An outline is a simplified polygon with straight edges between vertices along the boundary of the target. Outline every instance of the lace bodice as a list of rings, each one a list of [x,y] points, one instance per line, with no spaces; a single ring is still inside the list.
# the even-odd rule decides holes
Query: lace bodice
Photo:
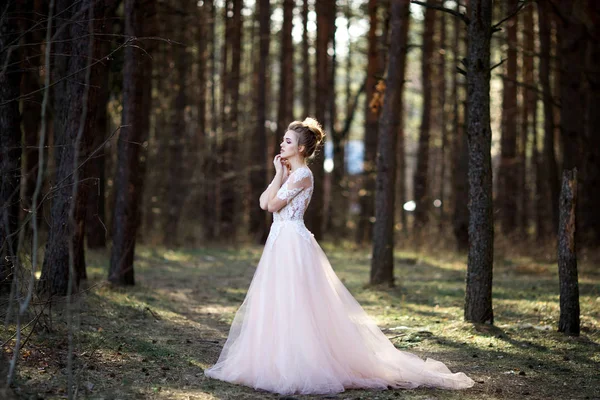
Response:
[[[302,166],[291,173],[287,180],[281,187],[277,193],[277,197],[282,200],[285,200],[289,203],[273,214],[273,222],[292,220],[303,220],[304,213],[308,206],[313,192],[314,185],[312,173],[308,167]]]

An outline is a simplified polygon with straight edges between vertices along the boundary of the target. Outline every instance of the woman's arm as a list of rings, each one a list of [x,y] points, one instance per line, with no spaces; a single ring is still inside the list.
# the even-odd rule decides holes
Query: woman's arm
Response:
[[[276,195],[278,191],[288,177],[288,172],[287,168],[282,161],[281,157],[279,154],[274,157],[273,163],[275,168],[275,176],[273,180],[269,186],[261,195],[259,200],[260,208],[264,210],[268,210],[268,204]]]
[[[275,176],[270,184],[265,191],[261,194],[259,202],[261,210],[267,210],[269,201],[275,197],[282,184],[283,174],[281,170],[276,172]]]

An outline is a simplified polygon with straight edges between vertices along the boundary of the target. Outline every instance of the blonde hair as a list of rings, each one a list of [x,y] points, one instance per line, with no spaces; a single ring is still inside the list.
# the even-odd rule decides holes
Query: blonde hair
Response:
[[[324,142],[325,134],[322,127],[316,119],[308,117],[301,121],[295,121],[288,125],[288,129],[298,134],[298,146],[304,146],[304,150],[301,154],[306,158],[313,158],[320,146]]]

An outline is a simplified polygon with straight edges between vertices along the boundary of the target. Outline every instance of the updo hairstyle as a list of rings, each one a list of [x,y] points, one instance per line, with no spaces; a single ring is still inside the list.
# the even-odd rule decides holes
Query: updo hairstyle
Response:
[[[304,146],[304,149],[301,153],[304,158],[313,158],[324,139],[325,135],[322,127],[316,119],[308,117],[303,121],[294,121],[288,126],[288,130],[294,131],[298,136],[298,147]]]

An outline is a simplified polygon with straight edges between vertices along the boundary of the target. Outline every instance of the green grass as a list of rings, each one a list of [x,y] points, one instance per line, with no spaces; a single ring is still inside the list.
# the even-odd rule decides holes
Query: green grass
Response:
[[[324,247],[338,276],[398,348],[443,361],[454,371],[463,371],[477,381],[476,387],[463,391],[424,389],[375,392],[352,390],[330,397],[340,399],[598,399],[600,383],[600,276],[593,263],[582,263],[580,267],[581,338],[571,338],[555,332],[559,315],[557,273],[555,265],[522,257],[496,260],[494,275],[494,327],[463,323],[465,259],[457,256],[427,256],[411,253],[397,253],[395,288],[371,288],[367,286],[370,262],[367,251]],[[73,304],[77,311],[74,360],[79,397],[94,399],[276,399],[280,396],[205,378],[202,370],[215,362],[235,312],[243,299],[262,251],[261,247],[245,247],[237,250],[210,248],[176,251],[154,248],[140,248],[136,261],[136,287],[115,289],[105,283],[107,254],[90,252],[88,256],[89,289]],[[66,391],[67,340],[64,310],[55,306],[48,332],[38,329],[24,348],[19,361],[17,388],[24,398],[64,398]],[[3,338],[12,333],[13,326],[1,330]],[[325,396],[294,396],[299,399],[317,399]]]

